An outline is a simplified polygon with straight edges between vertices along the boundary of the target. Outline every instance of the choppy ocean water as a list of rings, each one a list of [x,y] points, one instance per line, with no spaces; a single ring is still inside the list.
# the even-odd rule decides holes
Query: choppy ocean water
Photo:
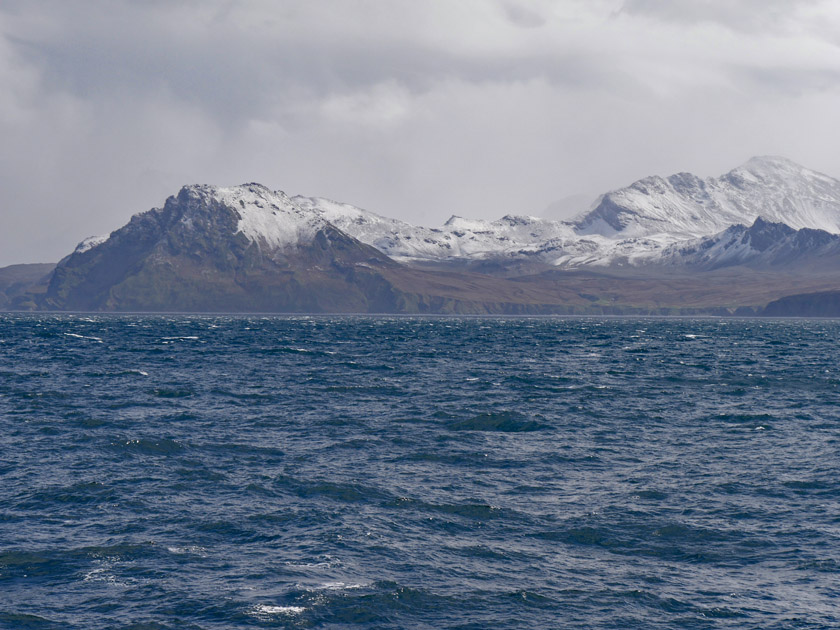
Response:
[[[840,322],[659,319],[549,319],[0,315],[0,627],[41,629],[394,628],[835,628],[840,622]]]

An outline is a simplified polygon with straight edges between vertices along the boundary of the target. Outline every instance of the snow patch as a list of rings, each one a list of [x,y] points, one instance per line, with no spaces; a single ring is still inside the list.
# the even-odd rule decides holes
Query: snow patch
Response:
[[[90,250],[105,242],[110,238],[110,234],[105,234],[107,235],[92,236],[85,239],[80,242],[73,252],[79,254]]]

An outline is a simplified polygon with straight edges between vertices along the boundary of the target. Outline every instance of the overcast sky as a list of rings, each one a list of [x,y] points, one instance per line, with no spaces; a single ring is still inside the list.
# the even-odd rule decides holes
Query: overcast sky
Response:
[[[541,215],[549,204],[570,197],[583,200],[647,175],[689,171],[705,176],[722,174],[754,155],[781,154],[814,169],[840,177],[840,1],[819,0],[1,0],[0,21],[0,264],[59,260],[84,237],[116,230],[134,213],[159,206],[185,183],[232,185],[253,181],[294,194],[328,197],[419,224],[439,225],[452,214],[493,219],[509,213]]]

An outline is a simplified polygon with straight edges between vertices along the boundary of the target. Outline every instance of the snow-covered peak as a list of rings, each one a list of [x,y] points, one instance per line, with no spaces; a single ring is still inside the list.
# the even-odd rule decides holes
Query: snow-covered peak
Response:
[[[283,191],[272,191],[261,184],[251,183],[232,187],[220,187],[205,185],[188,186],[182,190],[182,194],[202,205],[218,204],[235,212],[239,218],[236,231],[243,234],[250,240],[269,249],[284,250],[298,245],[310,243],[318,231],[326,226],[326,221],[319,216],[298,206]]]
[[[785,158],[771,157],[754,157],[743,165],[718,178],[703,179],[688,173],[680,173],[664,178],[656,176],[640,180],[627,187],[603,195],[593,209],[576,218],[574,223],[578,234],[596,234],[616,238],[670,235],[676,239],[700,237],[717,233],[734,224],[751,225],[758,216],[796,228],[812,228],[840,234],[840,181],[803,167]]]
[[[761,185],[768,185],[791,184],[797,180],[818,185],[823,184],[830,186],[840,185],[840,181],[827,175],[807,168],[786,158],[778,156],[756,156],[721,177],[732,182],[739,180]]]
[[[751,176],[759,181],[777,178],[806,177],[821,179],[831,179],[829,177],[807,168],[787,158],[780,156],[754,156],[742,165],[734,169],[729,173],[738,173],[744,175]]]

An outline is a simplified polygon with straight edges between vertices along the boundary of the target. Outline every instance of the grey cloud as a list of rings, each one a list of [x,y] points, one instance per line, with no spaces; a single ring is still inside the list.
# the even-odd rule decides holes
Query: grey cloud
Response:
[[[812,92],[827,92],[840,93],[840,69],[813,69],[766,67],[758,68],[751,66],[741,66],[736,64],[731,69],[733,76],[762,96],[781,94],[791,97],[799,97]]]
[[[783,31],[788,29],[792,22],[791,18],[799,7],[818,5],[819,0],[707,0],[700,2],[693,0],[624,0],[621,12],[632,15],[642,15],[685,24],[693,24],[705,22],[718,24],[739,31],[756,32],[769,30],[776,31]]]
[[[524,28],[537,28],[545,25],[548,22],[545,16],[524,3],[511,1],[503,3],[503,8],[508,18],[515,24]]]
[[[89,98],[106,97],[110,94],[167,92],[215,112],[224,121],[263,115],[305,95],[314,97],[372,86],[383,81],[396,80],[415,91],[423,91],[438,81],[454,78],[469,81],[519,81],[542,77],[557,83],[604,85],[614,73],[605,59],[575,50],[523,50],[515,54],[454,52],[444,47],[433,47],[420,36],[412,39],[410,29],[405,40],[361,40],[353,34],[319,39],[316,32],[311,34],[286,27],[273,36],[267,31],[256,35],[231,29],[219,16],[235,12],[233,3],[222,6],[216,14],[182,35],[170,24],[178,17],[163,10],[150,14],[141,3],[128,4],[122,13],[116,9],[91,17],[70,4],[50,5],[50,13],[32,21],[43,30],[22,24],[24,34],[8,37],[23,58],[41,70],[47,87]],[[508,17],[518,25],[544,23],[537,13],[522,5],[506,2],[503,6]],[[42,21],[53,22],[53,28],[43,29]],[[318,26],[304,19],[303,28]]]

